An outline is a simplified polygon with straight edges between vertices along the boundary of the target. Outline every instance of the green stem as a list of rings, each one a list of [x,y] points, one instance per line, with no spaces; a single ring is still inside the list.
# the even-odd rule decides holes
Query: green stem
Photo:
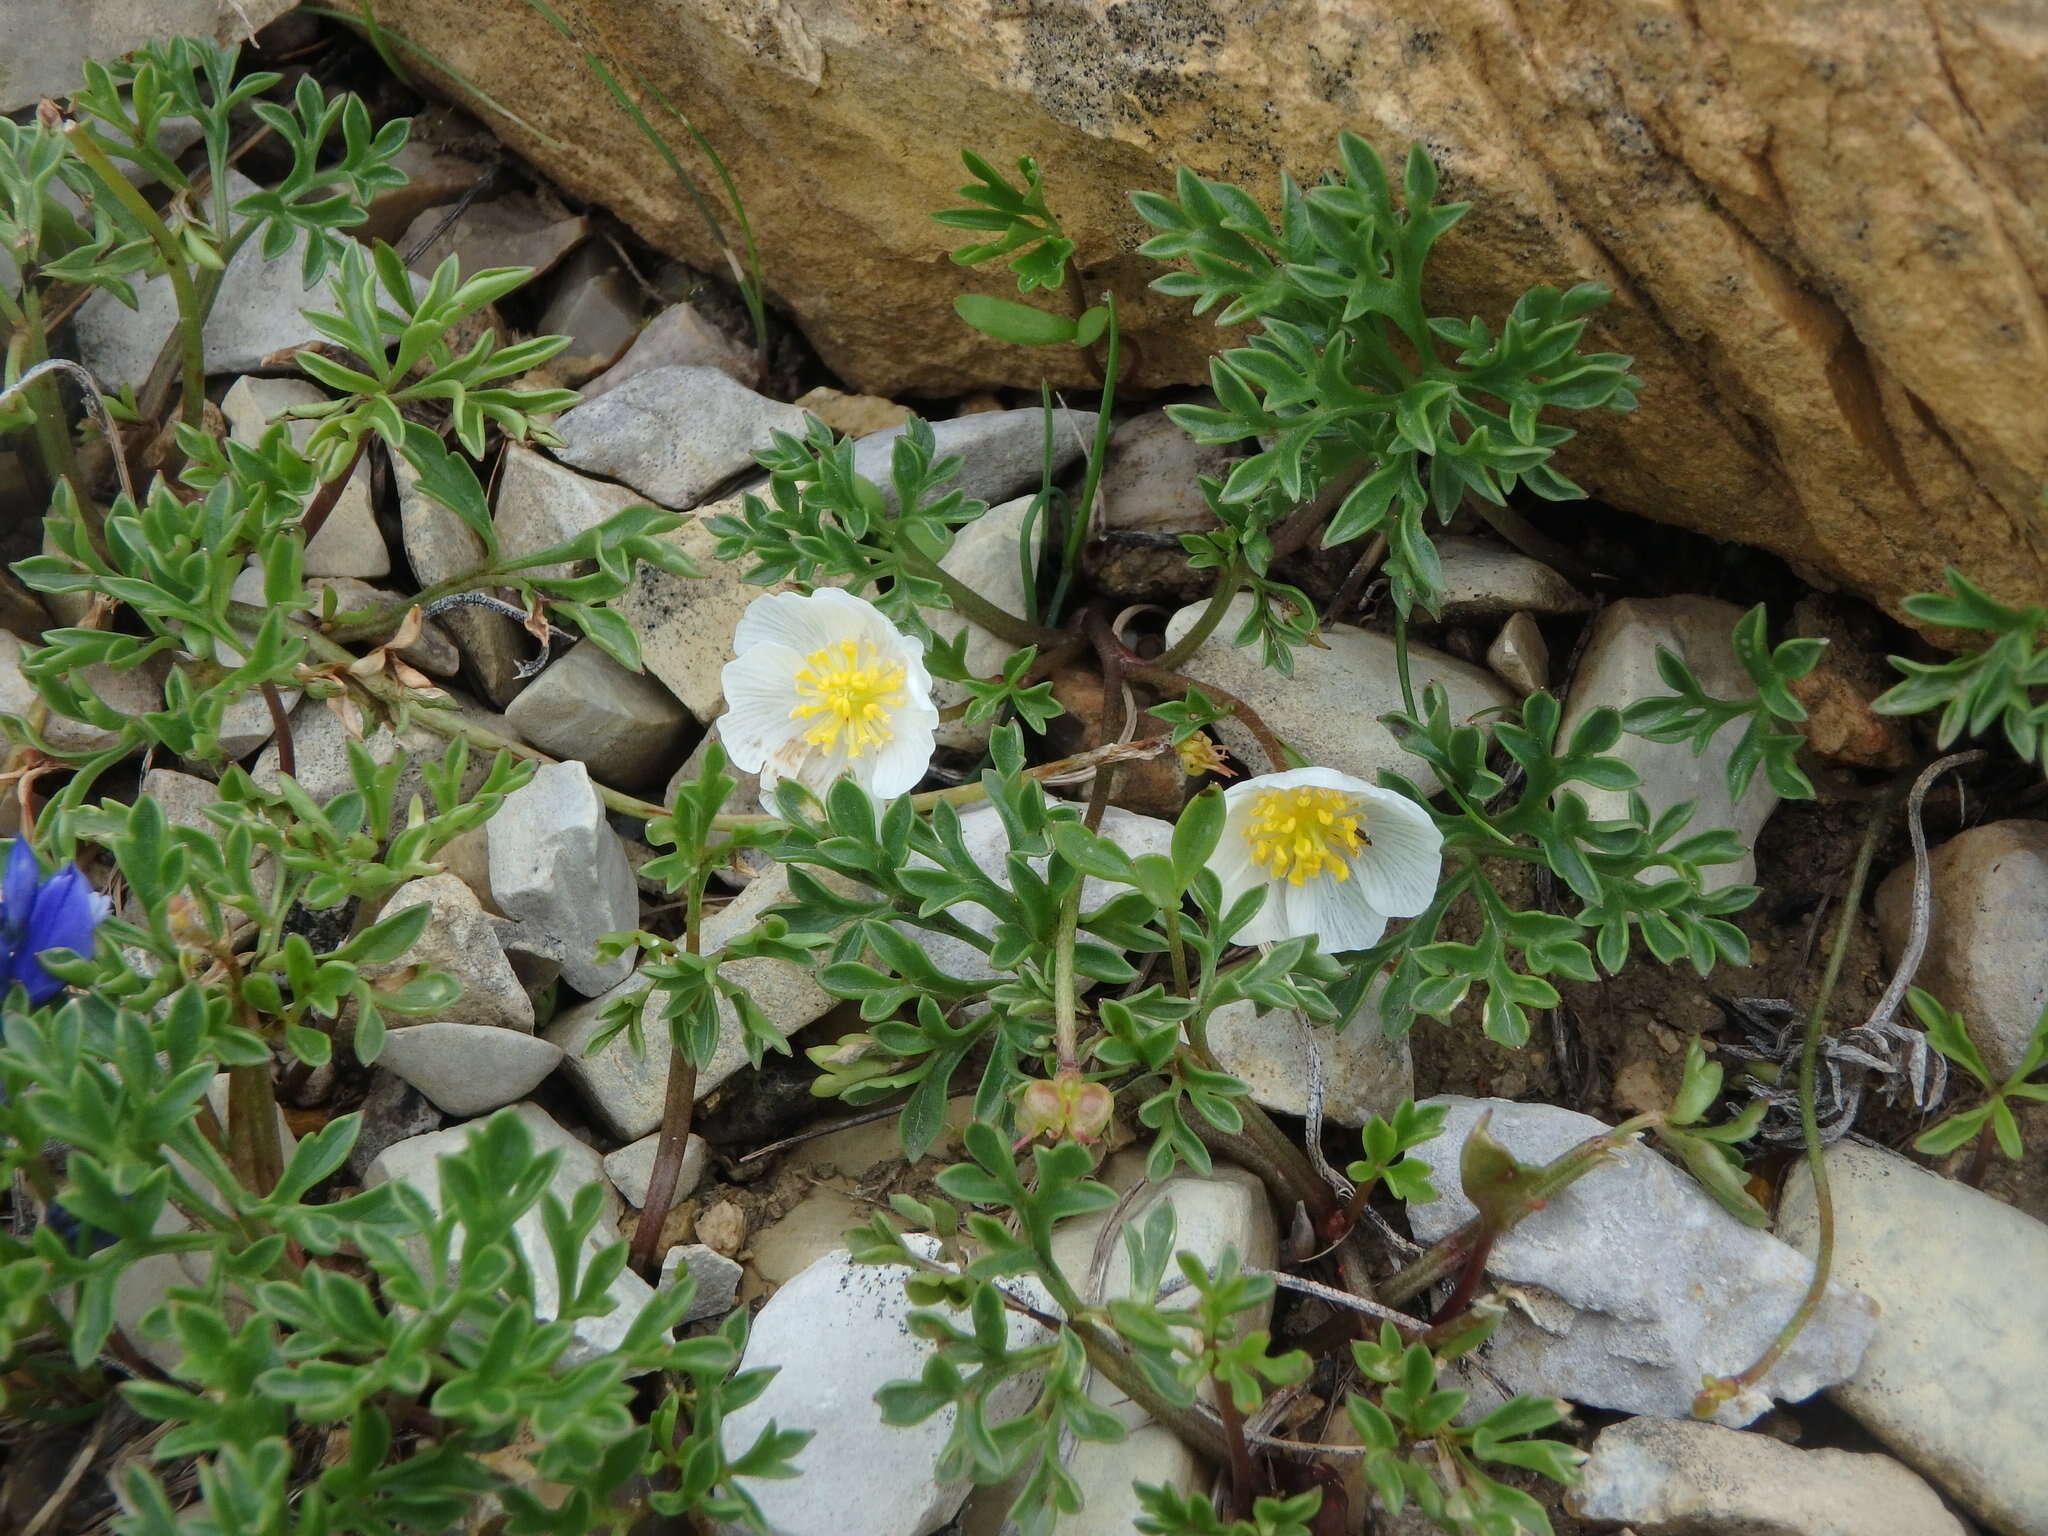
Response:
[[[1180,913],[1169,908],[1164,914],[1164,929],[1168,944],[1169,960],[1174,981],[1175,995],[1182,997],[1189,997],[1191,984],[1187,965],[1185,948],[1180,929]]]
[[[1093,503],[1106,460],[1115,393],[1120,339],[1114,292],[1104,293],[1108,316],[1105,334],[1106,351],[1102,374],[1102,385],[1090,455],[1081,491],[1072,512],[1066,533],[1060,576],[1047,614],[1057,621],[1079,563],[1092,513]]]
[[[1055,1037],[1058,1069],[1063,1072],[1078,1071],[1077,984],[1075,966],[1075,949],[1082,880],[1076,872],[1061,904],[1055,938],[1054,965]]]
[[[52,484],[60,480],[69,484],[90,532],[97,535],[95,507],[79,476],[73,452],[71,434],[54,379],[34,386],[31,392],[31,406],[35,413],[34,432],[47,475]],[[47,340],[42,323],[40,297],[32,283],[22,291],[18,338],[22,348],[18,368],[9,369],[16,376],[48,358]],[[118,456],[122,448],[117,438],[109,442],[109,450]]]
[[[1177,642],[1152,661],[1153,665],[1165,670],[1176,670],[1190,658],[1213,634],[1240,588],[1245,572],[1243,564],[1241,559],[1233,562],[1219,577],[1208,604],[1191,629]]]
[[[1830,1280],[1835,1238],[1835,1216],[1818,1121],[1815,1090],[1827,1009],[1841,974],[1860,911],[1862,894],[1874,857],[1878,836],[1905,785],[1899,784],[1883,799],[1863,834],[1842,900],[1840,915],[1820,984],[1807,1019],[1797,1079],[1798,1097],[1805,1153],[1813,1187],[1817,1225],[1817,1242],[1812,1276],[1801,1302],[1765,1352],[1740,1374],[1715,1379],[1696,1396],[1693,1407],[1695,1417],[1709,1418],[1719,1404],[1761,1381],[1780,1361],[1819,1308]]]
[[[1210,1382],[1228,1450],[1233,1519],[1244,1520],[1251,1512],[1254,1487],[1252,1464],[1244,1431],[1244,1422],[1228,1386],[1219,1373],[1211,1373]]]
[[[127,182],[84,125],[74,122],[65,129],[65,136],[74,153],[89,167],[114,199],[137,220],[163,258],[176,302],[180,335],[181,381],[180,420],[188,426],[199,427],[203,419],[205,367],[204,350],[205,309],[201,304],[179,242],[139,190]]]
[[[1134,1363],[1114,1331],[1085,1316],[1070,1324],[1081,1340],[1091,1365],[1156,1421],[1170,1430],[1192,1449],[1213,1462],[1227,1462],[1230,1450],[1219,1428],[1193,1408],[1184,1408],[1164,1398]]]
[[[1398,680],[1405,713],[1414,718],[1419,718],[1410,672],[1407,614],[1396,603],[1394,617],[1394,639]]]
[[[904,564],[914,574],[935,582],[944,590],[952,607],[968,619],[990,633],[1016,646],[1060,644],[1069,638],[1065,633],[1034,624],[1010,614],[971,589],[920,552],[906,545],[899,548],[898,553]]]

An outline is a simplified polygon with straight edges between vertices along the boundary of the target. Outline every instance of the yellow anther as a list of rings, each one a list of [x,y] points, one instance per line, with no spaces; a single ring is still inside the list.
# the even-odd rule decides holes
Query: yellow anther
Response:
[[[850,759],[891,739],[890,714],[908,701],[903,688],[907,668],[900,662],[886,660],[871,641],[847,639],[813,652],[795,676],[796,692],[804,701],[791,710],[791,718],[816,721],[804,734],[804,740],[829,752],[842,747]]]
[[[1252,850],[1253,859],[1274,879],[1284,878],[1294,886],[1325,872],[1338,882],[1351,878],[1350,859],[1371,841],[1360,830],[1365,815],[1359,801],[1340,790],[1305,786],[1265,790],[1255,796],[1243,833]]]

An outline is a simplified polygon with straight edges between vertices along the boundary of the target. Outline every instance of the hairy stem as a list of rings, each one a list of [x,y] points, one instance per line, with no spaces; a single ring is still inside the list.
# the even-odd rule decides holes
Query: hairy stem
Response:
[[[1055,940],[1054,967],[1055,1037],[1058,1069],[1063,1072],[1078,1071],[1077,984],[1075,966],[1075,949],[1082,881],[1077,872],[1061,904]]]
[[[1216,1374],[1211,1373],[1210,1382],[1227,1446],[1232,1498],[1232,1518],[1242,1520],[1250,1514],[1254,1489],[1252,1464],[1245,1435],[1243,1418],[1226,1383]]]
[[[271,721],[278,750],[278,769],[284,775],[296,778],[295,742],[291,726],[275,683],[265,678],[258,686]]]

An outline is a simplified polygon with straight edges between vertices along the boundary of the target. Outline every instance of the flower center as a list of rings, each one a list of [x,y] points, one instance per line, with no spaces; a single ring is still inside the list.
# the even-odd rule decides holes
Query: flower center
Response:
[[[1327,871],[1338,882],[1350,878],[1349,860],[1371,842],[1360,830],[1364,815],[1359,803],[1343,791],[1315,786],[1265,790],[1256,796],[1243,835],[1252,848],[1253,858],[1274,879],[1284,878],[1294,886]]]
[[[890,712],[908,702],[903,687],[907,668],[901,662],[887,661],[872,641],[847,639],[813,652],[795,676],[796,691],[803,701],[791,710],[791,718],[813,721],[803,740],[828,751],[842,748],[849,759],[891,739]]]

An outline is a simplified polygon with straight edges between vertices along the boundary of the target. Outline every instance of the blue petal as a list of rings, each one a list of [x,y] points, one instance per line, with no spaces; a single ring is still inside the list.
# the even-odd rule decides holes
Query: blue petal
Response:
[[[68,864],[43,884],[30,913],[26,941],[22,947],[31,955],[59,947],[87,955],[92,951],[94,931],[106,908],[77,865]]]
[[[18,837],[12,843],[0,882],[0,932],[18,943],[36,902],[40,868],[27,837]]]

